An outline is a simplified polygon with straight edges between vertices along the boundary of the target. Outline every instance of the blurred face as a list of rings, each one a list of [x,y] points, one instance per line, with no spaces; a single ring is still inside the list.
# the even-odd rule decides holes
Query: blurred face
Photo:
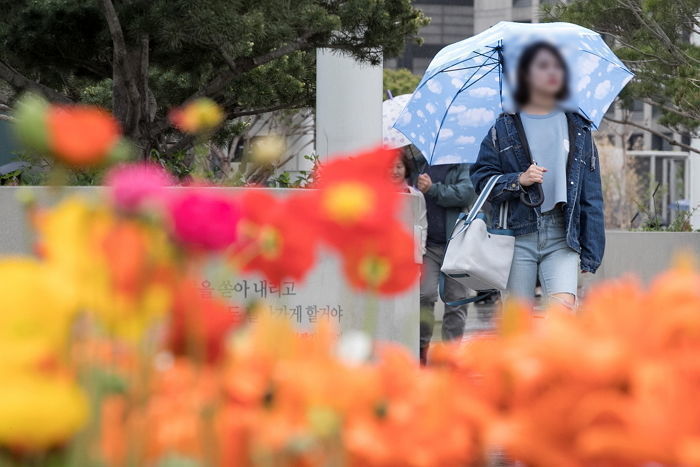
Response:
[[[565,72],[556,56],[550,50],[542,49],[537,52],[533,61],[530,66],[527,78],[531,93],[550,96],[554,96],[562,89],[564,82]]]
[[[402,160],[399,158],[395,163],[391,171],[391,178],[395,183],[400,184],[405,183],[406,175],[406,168]]]

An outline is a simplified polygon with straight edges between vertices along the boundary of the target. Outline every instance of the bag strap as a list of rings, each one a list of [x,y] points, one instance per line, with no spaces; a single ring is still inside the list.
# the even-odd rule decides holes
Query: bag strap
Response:
[[[445,281],[447,274],[440,272],[438,283],[439,295],[444,304],[448,306],[459,306],[471,303],[476,302],[489,297],[500,292],[497,290],[490,290],[481,294],[475,296],[462,299],[454,301],[447,301],[444,296],[445,288]],[[465,277],[465,275],[452,275],[451,278],[456,277]]]
[[[517,111],[513,116],[514,121],[521,145],[527,157],[531,164],[535,164],[536,162],[533,157],[530,148],[520,115]],[[544,201],[544,194],[542,184],[536,183],[534,189],[536,189],[538,196],[537,201],[531,202],[526,192],[524,190],[520,195],[520,199],[523,204],[529,207],[534,208],[539,207]]]
[[[495,185],[502,176],[503,175],[495,175],[490,178],[482,191],[475,202],[467,215],[465,223],[469,223],[474,220],[487,200],[491,192]]]

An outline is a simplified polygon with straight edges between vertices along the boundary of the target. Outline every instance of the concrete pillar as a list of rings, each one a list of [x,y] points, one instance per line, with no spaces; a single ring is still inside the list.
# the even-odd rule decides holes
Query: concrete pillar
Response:
[[[317,49],[316,151],[322,162],[335,155],[368,148],[380,144],[382,140],[382,102],[383,86],[382,82],[383,68],[381,64],[374,66],[368,64],[360,63],[350,56],[327,49]]]
[[[691,223],[694,229],[700,229],[700,154],[690,152],[688,159],[688,167],[689,173],[686,179],[688,184],[689,202],[689,207],[692,212]],[[700,138],[693,138],[691,143],[694,148],[700,148]]]
[[[691,152],[688,158],[688,169],[689,173],[686,179],[688,184],[689,202],[689,208],[693,213],[691,219],[691,223],[694,229],[700,229],[700,154]],[[694,32],[690,39],[693,44],[700,46],[700,34]],[[700,149],[700,138],[691,138],[691,147]]]

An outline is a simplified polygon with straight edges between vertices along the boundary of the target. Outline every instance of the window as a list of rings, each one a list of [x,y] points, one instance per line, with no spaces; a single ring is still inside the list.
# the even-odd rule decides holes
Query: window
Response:
[[[662,137],[658,135],[652,135],[651,149],[661,151],[669,151],[673,150],[673,147],[667,139]],[[672,133],[664,133],[664,135],[671,139]]]
[[[512,5],[515,8],[532,6],[532,0],[513,0]]]
[[[644,140],[644,135],[641,133],[635,133],[630,135],[627,142],[627,150],[643,150]]]

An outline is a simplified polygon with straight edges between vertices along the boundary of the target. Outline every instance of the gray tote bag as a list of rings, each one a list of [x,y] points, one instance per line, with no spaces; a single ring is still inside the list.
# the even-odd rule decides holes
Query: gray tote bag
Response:
[[[500,209],[500,220],[498,229],[488,227],[484,214],[480,212],[491,191],[501,176],[498,175],[491,177],[469,212],[461,215],[456,224],[447,246],[441,270],[445,275],[458,278],[461,283],[474,290],[487,290],[492,289],[505,290],[507,285],[514,252],[515,238],[511,231],[507,229],[508,203],[502,203]]]

